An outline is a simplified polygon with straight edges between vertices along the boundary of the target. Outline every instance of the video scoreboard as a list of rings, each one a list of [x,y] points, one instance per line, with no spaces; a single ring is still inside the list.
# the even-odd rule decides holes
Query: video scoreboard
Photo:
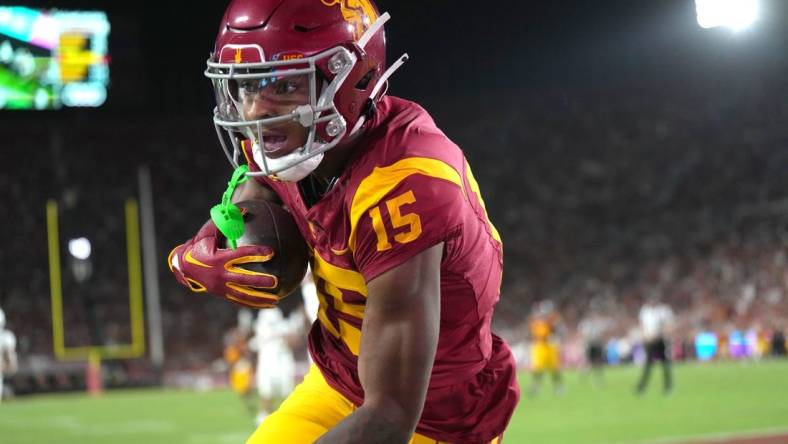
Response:
[[[0,6],[0,110],[11,109],[42,110],[66,107],[98,107],[106,101],[109,76],[108,38],[110,26],[106,13],[98,11],[71,11],[34,9],[21,6]]]

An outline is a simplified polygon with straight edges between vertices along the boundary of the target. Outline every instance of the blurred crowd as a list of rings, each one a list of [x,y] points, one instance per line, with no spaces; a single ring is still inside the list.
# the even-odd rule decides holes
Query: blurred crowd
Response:
[[[435,99],[428,105],[439,126],[465,150],[479,182],[492,219],[503,236],[506,258],[504,285],[496,317],[497,329],[514,342],[520,340],[521,324],[537,300],[551,299],[566,320],[566,341],[579,335],[577,328],[592,300],[603,299],[613,323],[609,338],[628,338],[636,325],[638,309],[648,295],[656,292],[674,309],[679,342],[693,341],[699,332],[712,331],[720,338],[754,330],[761,336],[788,330],[788,151],[784,149],[788,138],[788,81],[776,78],[759,78],[726,89],[699,81],[691,85],[654,83],[605,89],[520,91]],[[34,376],[53,368],[71,369],[53,358],[45,200],[54,198],[61,208],[61,240],[67,345],[124,343],[130,341],[123,201],[138,194],[137,167],[147,164],[153,179],[157,251],[166,358],[163,368],[155,368],[146,360],[114,363],[121,370],[151,381],[170,373],[199,370],[222,355],[222,334],[235,322],[236,308],[224,302],[185,291],[170,276],[164,261],[170,248],[192,235],[208,217],[209,207],[218,202],[231,170],[217,144],[208,116],[148,120],[139,115],[121,119],[29,121],[2,131],[6,165],[33,166],[7,169],[0,177],[6,208],[2,215],[4,248],[0,250],[0,267],[4,276],[0,302],[18,339],[19,374]],[[94,239],[93,271],[89,279],[79,283],[71,276],[64,241],[74,234]]]
[[[219,201],[230,169],[219,149],[214,149],[213,129],[206,117],[150,122],[137,117],[120,122],[116,119],[72,122],[68,125],[59,120],[24,120],[16,128],[4,130],[7,165],[31,165],[30,158],[36,161],[31,169],[10,168],[0,176],[0,188],[5,189],[9,210],[0,214],[4,228],[4,248],[0,250],[0,266],[3,270],[4,284],[0,291],[0,304],[8,314],[8,327],[17,334],[20,361],[17,381],[20,391],[84,389],[85,362],[59,362],[54,355],[53,343],[48,235],[45,207],[48,198],[57,201],[65,342],[66,347],[128,344],[131,340],[129,304],[129,285],[124,204],[128,198],[139,198],[138,168],[144,165],[150,168],[154,198],[158,276],[166,357],[163,367],[157,368],[146,358],[129,361],[105,361],[105,377],[110,385],[159,382],[168,373],[203,369],[221,354],[223,332],[235,321],[236,308],[205,296],[197,300],[172,280],[165,259],[170,248],[192,235],[208,219],[210,206]],[[79,280],[68,247],[68,239],[85,236],[92,242],[90,274]],[[30,140],[37,140],[46,156],[31,156]],[[195,128],[189,134],[171,128]]]
[[[475,103],[468,107],[482,116],[473,123],[452,128],[461,147],[477,146],[482,135],[484,149],[469,153],[493,218],[502,234],[506,250],[505,282],[497,318],[499,329],[513,331],[510,339],[517,341],[524,315],[542,298],[555,301],[570,328],[566,335],[572,336],[594,298],[608,299],[617,337],[625,337],[637,324],[637,311],[649,294],[658,293],[677,311],[677,329],[691,342],[697,331],[712,329],[724,337],[728,332],[754,329],[766,335],[788,329],[788,274],[785,267],[788,242],[788,177],[780,173],[788,168],[786,151],[788,106],[784,99],[788,86],[782,79],[764,79],[732,87],[719,96],[712,87],[694,89],[675,84],[651,88],[547,93]],[[500,156],[484,155],[500,146],[506,147]]]

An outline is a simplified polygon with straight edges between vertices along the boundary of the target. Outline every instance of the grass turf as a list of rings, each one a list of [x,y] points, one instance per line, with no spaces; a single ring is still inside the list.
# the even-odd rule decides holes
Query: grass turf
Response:
[[[548,390],[550,385],[545,383],[541,394],[534,398],[523,396],[505,437],[507,441],[514,443],[621,443],[646,442],[660,439],[788,427],[788,360],[756,363],[718,363],[679,365],[674,368],[675,389],[669,397],[662,394],[662,375],[659,367],[653,369],[649,388],[642,397],[635,396],[634,388],[640,373],[639,367],[610,368],[605,374],[607,383],[603,389],[594,389],[588,377],[575,373],[567,375],[568,389],[564,396],[558,397]],[[526,376],[520,380],[522,386],[529,384],[531,380]]]
[[[676,390],[669,398],[662,395],[659,367],[653,373],[649,392],[638,398],[632,392],[640,370],[634,367],[608,368],[605,388],[594,388],[587,378],[575,372],[566,374],[567,392],[561,397],[554,395],[547,380],[540,395],[532,398],[524,395],[505,436],[505,443],[581,443],[585,444],[646,442],[666,438],[788,427],[788,360],[756,363],[724,363],[679,365],[675,369]],[[36,396],[20,398],[0,405],[0,444],[36,444],[54,442],[61,444],[160,444],[169,443],[196,444],[242,444],[253,429],[253,419],[237,396],[226,390],[201,393],[165,390],[111,391],[96,399],[81,394]],[[529,375],[521,375],[521,383],[525,388],[530,382]]]

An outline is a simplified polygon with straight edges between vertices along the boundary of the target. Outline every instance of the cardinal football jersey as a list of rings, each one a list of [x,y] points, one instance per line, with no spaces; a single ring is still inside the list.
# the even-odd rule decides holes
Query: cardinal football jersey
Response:
[[[388,96],[378,104],[378,112],[348,164],[332,188],[315,204],[308,208],[296,184],[265,178],[261,180],[276,192],[293,215],[313,252],[313,273],[320,302],[317,321],[309,334],[310,353],[329,385],[357,405],[363,403],[363,391],[358,378],[357,363],[366,301],[369,296],[366,283],[440,242],[444,243],[441,267],[441,322],[438,346],[425,406],[416,431],[443,442],[489,442],[504,431],[519,398],[514,361],[508,345],[490,331],[493,309],[499,298],[502,270],[502,245],[498,232],[488,219],[478,186],[461,150],[438,129],[429,115],[417,104]],[[253,156],[246,149],[247,162]],[[252,161],[250,168],[259,170]]]

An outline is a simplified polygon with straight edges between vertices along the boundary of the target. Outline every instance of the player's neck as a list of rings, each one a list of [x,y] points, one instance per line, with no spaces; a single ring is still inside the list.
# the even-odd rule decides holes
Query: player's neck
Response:
[[[327,152],[325,157],[316,170],[311,173],[308,177],[298,182],[299,191],[306,207],[310,208],[317,203],[334,187],[345,168],[352,151],[343,147],[337,147]]]
[[[344,141],[334,148],[326,152],[325,157],[313,174],[321,181],[327,184],[331,183],[337,179],[343,172],[347,166],[350,160],[355,152],[362,133],[359,133],[350,140]]]
[[[339,177],[345,169],[347,160],[350,154],[349,152],[336,152],[335,155],[326,157],[321,164],[315,171],[315,175],[322,181],[328,183]]]

